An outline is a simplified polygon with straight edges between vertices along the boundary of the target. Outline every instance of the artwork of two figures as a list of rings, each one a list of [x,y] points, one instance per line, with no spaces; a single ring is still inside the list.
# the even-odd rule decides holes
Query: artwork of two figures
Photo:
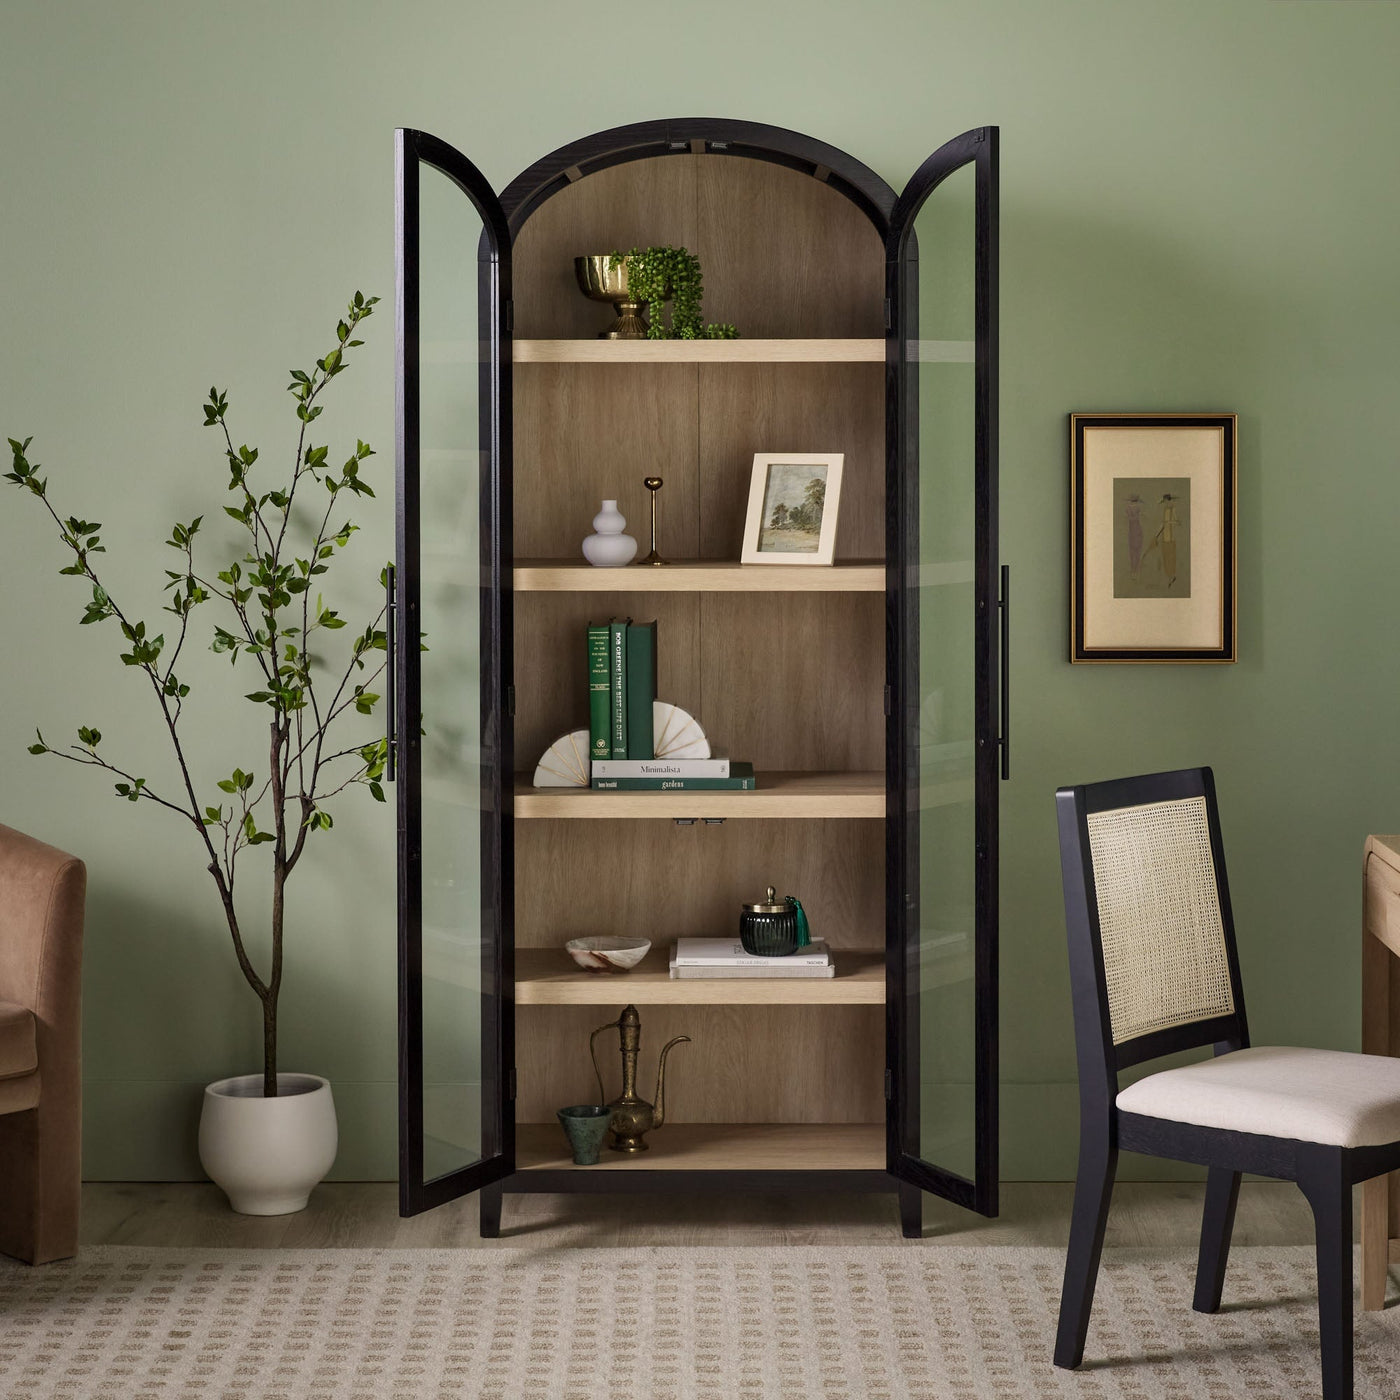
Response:
[[[1191,592],[1191,549],[1190,478],[1114,477],[1113,484],[1113,592],[1116,598],[1188,598]]]

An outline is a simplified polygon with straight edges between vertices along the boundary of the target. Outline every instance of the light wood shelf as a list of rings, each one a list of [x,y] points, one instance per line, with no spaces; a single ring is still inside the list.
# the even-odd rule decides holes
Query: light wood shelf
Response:
[[[566,1169],[582,1171],[673,1170],[766,1170],[883,1171],[886,1167],[885,1124],[691,1124],[669,1123],[647,1134],[649,1151],[630,1157],[603,1148],[596,1166],[574,1167],[562,1129],[556,1124],[521,1124],[517,1126],[516,1162],[518,1171]]]
[[[740,564],[720,559],[681,559],[662,568],[628,566],[621,569],[600,569],[568,559],[522,559],[515,564],[514,583],[516,593],[883,593],[885,589],[885,563],[883,559],[856,559],[832,565]],[[922,564],[918,580],[922,587],[973,582],[974,575],[971,563]]]
[[[516,775],[513,814],[518,819],[775,818],[884,818],[886,807],[886,788],[884,772],[759,772],[755,791],[678,791],[654,792],[596,791],[589,788],[534,788],[529,774]]]
[[[829,566],[802,566],[736,563],[732,561],[683,560],[661,567],[599,568],[570,560],[526,559],[514,564],[512,585],[517,592],[597,593],[784,592],[821,593],[886,591],[886,567],[883,560],[846,561]],[[920,565],[919,586],[940,586],[973,583],[975,576],[972,562],[954,561]]]
[[[642,963],[626,974],[592,973],[579,969],[562,949],[518,949],[516,955],[515,1000],[518,1005],[571,1005],[612,1006],[630,1003],[638,1005],[783,1005],[884,1004],[886,972],[882,951],[834,951],[837,972],[833,978],[697,979],[672,979],[669,974],[669,945],[652,949]]]
[[[599,339],[517,339],[511,344],[514,364],[575,363],[602,364],[757,363],[885,363],[887,342],[882,338],[740,338],[732,340],[644,340],[610,341]],[[909,342],[906,356],[911,363],[975,363],[975,342],[968,340],[942,340],[922,339]],[[425,342],[422,357],[427,364],[475,363],[480,350],[475,342]]]
[[[732,340],[681,340],[521,339],[513,342],[513,359],[516,364],[545,363],[599,363],[664,364],[695,363],[885,362],[885,343],[883,339],[771,339],[742,337]]]

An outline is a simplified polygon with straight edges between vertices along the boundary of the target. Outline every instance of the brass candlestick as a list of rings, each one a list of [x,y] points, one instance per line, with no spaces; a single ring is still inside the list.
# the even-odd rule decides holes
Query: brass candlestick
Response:
[[[668,563],[659,554],[656,547],[656,505],[657,493],[664,483],[662,478],[653,476],[644,478],[644,484],[650,494],[651,547],[648,555],[636,562],[640,565],[662,566]]]

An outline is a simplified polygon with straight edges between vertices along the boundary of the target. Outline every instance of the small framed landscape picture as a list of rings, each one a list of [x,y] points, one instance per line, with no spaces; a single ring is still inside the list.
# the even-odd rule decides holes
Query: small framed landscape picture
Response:
[[[1233,414],[1070,414],[1072,473],[1071,662],[1234,662],[1236,658],[1236,479],[1237,417]]]
[[[755,453],[741,558],[743,564],[829,565],[833,563],[844,454]]]

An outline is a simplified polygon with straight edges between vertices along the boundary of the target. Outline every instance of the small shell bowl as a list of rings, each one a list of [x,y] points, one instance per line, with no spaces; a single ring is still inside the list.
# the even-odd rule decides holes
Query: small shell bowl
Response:
[[[612,973],[629,971],[645,957],[651,946],[650,940],[632,937],[614,936],[595,936],[572,939],[564,947],[579,967],[591,972]]]

